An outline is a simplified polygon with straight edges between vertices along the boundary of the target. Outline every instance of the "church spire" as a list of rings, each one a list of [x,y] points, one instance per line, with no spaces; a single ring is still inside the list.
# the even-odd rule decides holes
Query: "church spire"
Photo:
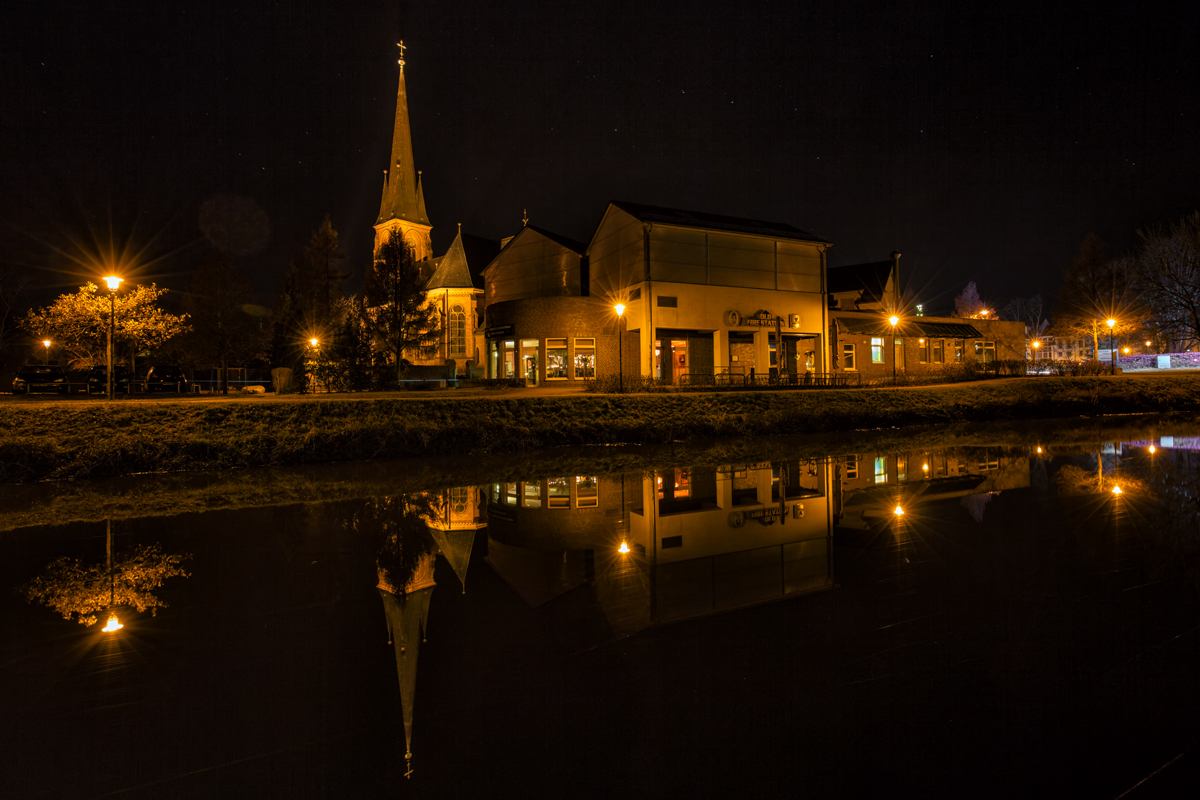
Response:
[[[425,210],[423,194],[415,167],[408,112],[404,69],[405,63],[404,54],[405,46],[400,41],[399,77],[391,155],[376,226],[395,220],[429,226],[429,221]]]

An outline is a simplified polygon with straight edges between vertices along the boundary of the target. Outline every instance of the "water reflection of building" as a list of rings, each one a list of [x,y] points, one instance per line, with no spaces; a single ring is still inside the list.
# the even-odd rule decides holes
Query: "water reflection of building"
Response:
[[[916,451],[896,453],[867,453],[844,456],[837,459],[834,495],[834,518],[838,527],[866,529],[882,521],[891,519],[895,507],[919,498],[922,503],[939,500],[992,494],[1005,490],[1028,487],[1030,483],[1030,460],[1026,450],[1007,448],[950,448],[933,451]]]
[[[406,499],[396,504],[400,509],[419,508],[421,512],[415,526],[404,525],[406,514],[402,515],[380,554],[377,588],[382,598],[390,643],[394,648],[406,745],[405,756],[411,771],[413,718],[418,660],[425,633],[432,593],[437,584],[433,578],[437,554],[441,554],[454,571],[465,593],[467,571],[476,532],[487,523],[480,504],[481,491],[476,487],[458,487],[423,494],[412,504]]]
[[[531,607],[555,602],[572,616],[569,624],[587,636],[584,645],[633,633],[656,624],[699,616],[832,587],[830,464],[821,460],[698,468],[675,468],[644,475],[553,478],[549,480],[492,484],[489,507],[489,563]]]

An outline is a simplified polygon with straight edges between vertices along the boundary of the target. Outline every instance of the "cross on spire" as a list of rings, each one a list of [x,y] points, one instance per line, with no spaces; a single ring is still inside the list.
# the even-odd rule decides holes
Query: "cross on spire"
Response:
[[[402,40],[396,44],[400,52],[400,56],[398,62],[402,71],[405,64],[404,53],[405,47]]]

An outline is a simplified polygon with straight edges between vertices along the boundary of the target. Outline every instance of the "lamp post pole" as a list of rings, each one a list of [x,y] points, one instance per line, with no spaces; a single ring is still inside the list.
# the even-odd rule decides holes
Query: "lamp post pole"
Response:
[[[48,359],[49,349],[51,345],[51,340],[43,340],[42,342],[44,346],[44,364],[48,366]]]
[[[114,353],[115,315],[115,294],[123,280],[115,276],[106,276],[104,279],[110,291],[110,311],[108,331],[107,354],[107,399],[111,401],[115,400],[113,367]]]
[[[895,333],[896,335],[896,327],[899,321],[900,321],[898,316],[893,315],[887,319],[891,326],[892,336],[891,335],[892,340],[891,347],[893,351],[893,385],[896,384],[897,371],[896,342]]]
[[[614,307],[618,315],[618,334],[619,356],[619,390],[623,395],[623,333],[622,329],[623,313],[626,308],[625,304],[617,303]]]
[[[1118,356],[1113,346],[1113,331],[1116,323],[1115,319],[1109,318],[1106,322],[1110,331],[1110,375],[1115,375],[1115,367]]]

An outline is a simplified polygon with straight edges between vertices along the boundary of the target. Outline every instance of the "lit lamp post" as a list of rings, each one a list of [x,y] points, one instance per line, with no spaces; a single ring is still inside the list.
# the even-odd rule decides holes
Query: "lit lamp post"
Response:
[[[1038,360],[1038,354],[1041,343],[1039,340],[1035,340],[1032,344],[1033,350],[1033,360],[1036,361]]]
[[[104,279],[110,291],[110,313],[107,348],[107,397],[109,401],[114,401],[114,376],[113,371],[115,319],[115,294],[123,280],[115,276],[106,276]]]
[[[1110,318],[1105,321],[1109,328],[1110,334],[1110,374],[1115,375],[1115,369],[1117,354],[1113,346],[1113,330],[1116,324],[1116,319]]]
[[[316,391],[316,379],[315,370],[317,366],[319,339],[315,338],[310,338],[309,343],[313,351],[314,373],[313,371],[312,380],[313,386],[312,391],[315,395]]]
[[[623,393],[623,333],[621,324],[626,306],[621,303],[617,303],[614,307],[619,319],[618,326],[619,362],[619,384],[620,392]]]
[[[892,331],[893,366],[893,385],[896,381],[897,364],[896,366],[895,338],[896,328],[900,320],[898,316],[893,315],[888,318]]]
[[[42,340],[42,344],[44,345],[44,355],[45,353],[44,362],[48,366],[48,357],[49,349],[52,343],[51,340]]]

